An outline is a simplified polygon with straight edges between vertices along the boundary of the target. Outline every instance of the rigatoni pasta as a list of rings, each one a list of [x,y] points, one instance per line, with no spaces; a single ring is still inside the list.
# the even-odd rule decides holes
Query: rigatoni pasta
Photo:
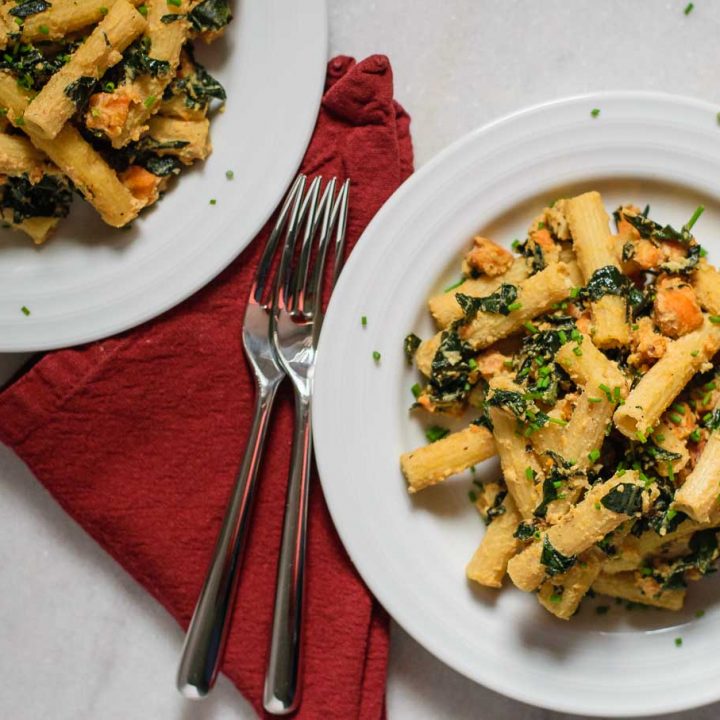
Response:
[[[429,309],[440,331],[426,340],[409,334],[404,349],[423,377],[414,388],[413,412],[430,416],[436,424],[445,415],[468,418],[469,426],[402,456],[401,467],[412,493],[467,470],[497,452],[501,476],[487,483],[475,479],[470,495],[489,526],[466,568],[467,578],[487,587],[500,588],[506,573],[520,590],[536,593],[540,604],[559,619],[570,620],[589,591],[669,610],[682,608],[687,583],[710,573],[720,552],[717,535],[720,524],[720,377],[716,377],[714,357],[720,346],[720,294],[715,286],[717,274],[691,231],[703,208],[699,208],[680,230],[654,221],[632,204],[614,211],[617,235],[612,237],[600,194],[589,192],[548,206],[532,221],[525,243],[516,243],[517,258],[484,236],[477,236],[462,263],[463,280],[429,299]]]

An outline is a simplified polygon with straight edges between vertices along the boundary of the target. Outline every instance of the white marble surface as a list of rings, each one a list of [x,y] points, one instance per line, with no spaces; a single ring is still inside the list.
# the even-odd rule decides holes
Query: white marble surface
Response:
[[[478,0],[330,0],[331,52],[362,57],[375,51],[389,54],[396,74],[396,95],[410,113],[418,167],[465,132],[523,106],[577,93],[607,89],[653,89],[720,101],[720,3],[697,0],[690,16],[683,15],[686,0]],[[225,720],[254,717],[252,711],[228,683],[222,681],[215,694],[204,704],[189,704],[174,693],[173,680],[181,639],[174,622],[61,511],[15,457],[0,447],[0,717],[15,720]],[[397,628],[393,628],[388,694],[390,720],[449,718],[552,720],[569,717],[517,704],[475,685],[439,663]],[[710,720],[720,716],[718,705],[665,718]],[[0,356],[0,378],[7,377],[21,359]]]

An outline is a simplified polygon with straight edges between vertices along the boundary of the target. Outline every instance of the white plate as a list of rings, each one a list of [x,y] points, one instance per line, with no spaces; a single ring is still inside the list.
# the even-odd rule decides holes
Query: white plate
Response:
[[[0,352],[38,350],[75,344],[107,336],[139,324],[172,307],[210,281],[246,247],[280,201],[301,160],[312,133],[324,85],[327,54],[326,1],[242,0],[233,4],[235,16],[224,38],[207,48],[196,42],[198,58],[223,83],[229,96],[225,113],[215,115],[210,127],[214,151],[207,161],[182,175],[158,206],[134,223],[131,231],[118,231],[104,225],[91,208],[76,199],[69,218],[61,223],[59,232],[44,248],[36,249],[24,238],[5,230],[0,237]],[[28,318],[20,311],[23,305],[32,311]],[[235,173],[232,182],[224,176],[228,169]],[[218,204],[209,206],[212,197]]]
[[[426,337],[432,332],[425,299],[458,278],[460,253],[478,230],[506,244],[523,235],[534,214],[552,198],[589,189],[601,189],[610,208],[624,201],[651,204],[653,216],[680,226],[700,202],[708,208],[695,230],[715,262],[720,253],[720,134],[713,105],[658,94],[610,93],[570,99],[530,109],[469,134],[411,177],[374,218],[350,259],[332,299],[320,342],[315,396],[314,425],[317,461],[328,506],[343,542],[362,577],[390,614],[429,651],[466,676],[516,699],[556,710],[600,716],[641,715],[681,710],[720,699],[720,586],[712,579],[691,585],[686,611],[676,614],[652,610],[630,612],[613,604],[607,617],[586,606],[570,623],[554,619],[531,596],[507,587],[498,593],[470,586],[463,572],[483,533],[481,524],[468,499],[469,478],[454,479],[411,498],[399,470],[398,455],[426,441],[416,420],[409,418],[410,388],[417,379],[404,360],[401,340],[411,329]],[[477,470],[483,475],[498,473],[497,461],[489,461]],[[379,364],[372,361],[373,350],[383,353]],[[589,114],[595,106],[602,110],[597,120]],[[700,620],[693,615],[700,607],[707,612]]]

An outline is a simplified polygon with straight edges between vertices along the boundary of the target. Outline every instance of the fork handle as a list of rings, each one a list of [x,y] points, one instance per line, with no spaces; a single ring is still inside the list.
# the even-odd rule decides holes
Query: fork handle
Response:
[[[300,696],[301,649],[308,505],[312,449],[311,418],[311,398],[295,391],[295,426],[281,547],[278,567],[271,643],[264,690],[264,708],[270,713],[278,715],[289,714],[297,708]]]
[[[227,637],[249,523],[258,470],[265,440],[270,414],[279,382],[260,385],[256,398],[253,421],[243,460],[237,475],[234,490],[218,538],[207,576],[186,635],[177,677],[177,686],[181,693],[190,698],[204,698],[215,684]]]

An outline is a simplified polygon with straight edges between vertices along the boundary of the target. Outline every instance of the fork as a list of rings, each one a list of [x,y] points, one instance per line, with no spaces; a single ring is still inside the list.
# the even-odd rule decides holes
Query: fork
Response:
[[[242,333],[243,346],[255,378],[256,396],[253,420],[243,460],[238,472],[230,502],[217,541],[206,579],[186,635],[177,676],[177,686],[181,693],[191,698],[203,698],[214,686],[225,645],[249,523],[259,464],[261,458],[269,420],[276,392],[286,373],[279,364],[271,343],[270,332],[275,284],[268,283],[275,252],[284,229],[288,240],[296,236],[303,214],[309,210],[310,204],[301,202],[306,180],[305,176],[299,175],[287,194],[258,266],[246,308]]]
[[[301,651],[308,500],[312,450],[311,420],[313,385],[317,343],[323,318],[322,287],[326,259],[332,231],[336,227],[333,269],[331,283],[333,288],[344,261],[344,249],[350,181],[345,181],[334,204],[332,200],[336,182],[334,178],[327,185],[320,201],[314,205],[320,187],[311,185],[308,195],[313,205],[298,254],[295,247],[297,238],[288,236],[281,258],[271,334],[277,358],[293,384],[295,403],[295,425],[282,538],[277,574],[276,591],[270,649],[264,689],[264,707],[268,712],[279,715],[291,713],[297,708],[300,699]],[[319,236],[311,275],[310,266],[316,225],[319,226]]]

